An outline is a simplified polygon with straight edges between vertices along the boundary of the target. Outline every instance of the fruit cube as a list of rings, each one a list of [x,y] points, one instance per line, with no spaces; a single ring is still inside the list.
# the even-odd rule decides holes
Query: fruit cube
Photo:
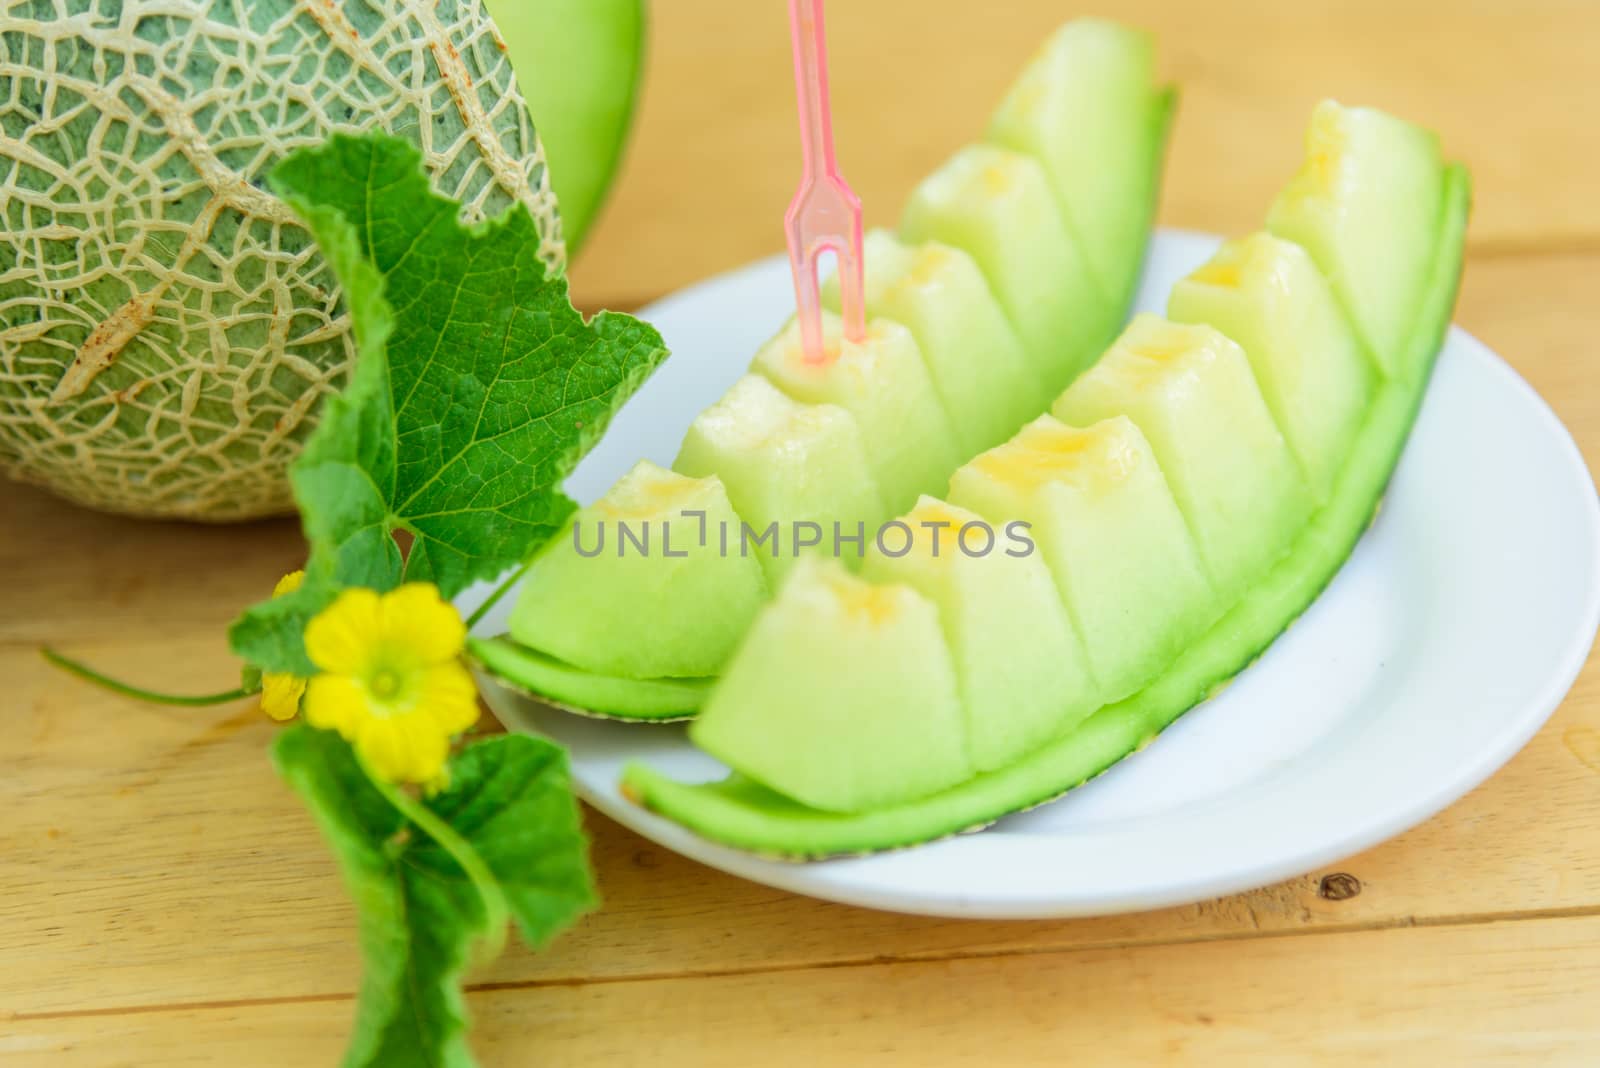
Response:
[[[1208,581],[1191,535],[1146,438],[1127,417],[1114,417],[1084,428],[1068,426],[1050,416],[1041,416],[1006,443],[976,457],[952,476],[950,500],[1001,526],[1020,520],[1029,524],[1028,533],[1050,569],[1084,646],[1098,691],[1094,703],[1107,704],[1130,695],[1162,670],[1221,613],[1223,607]]]
[[[826,811],[857,812],[918,798],[961,782],[974,774],[965,749],[964,724],[955,674],[933,603],[906,586],[867,583],[832,561],[807,558],[797,563],[774,600],[762,611],[689,731],[694,743],[743,774],[803,804]]]
[[[1085,653],[1044,560],[976,513],[926,495],[894,525],[887,526],[878,544],[868,554],[861,574],[873,581],[908,585],[934,603],[953,660],[965,715],[968,752],[976,769],[984,772],[1009,765],[1080,722],[1096,708],[1097,689],[1089,675]]]
[[[752,367],[793,399],[812,404],[835,404],[849,412],[859,427],[867,458],[886,507],[892,512],[906,509],[920,493],[939,489],[961,458],[949,420],[931,382],[915,340],[907,327],[882,318],[868,322],[866,338],[856,343],[843,338],[839,317],[824,311],[825,358],[813,363],[803,353],[797,322],[792,321],[756,354]]]
[[[1051,412],[1060,420],[1080,426],[1125,414],[1146,437],[1188,522],[1218,593],[1229,603],[1289,548],[1311,512],[1312,496],[1267,407],[1242,348],[1209,326],[1176,324],[1150,314],[1137,316],[1109,352],[1058,399]]]
[[[734,508],[754,534],[747,538],[738,529],[729,533],[728,551],[757,556],[772,588],[793,563],[797,553],[797,524],[816,523],[825,541],[832,538],[836,522],[847,535],[864,525],[868,535],[888,515],[868,464],[859,429],[849,412],[832,404],[811,405],[794,401],[761,376],[747,374],[692,422],[672,469],[690,477],[719,477]],[[777,526],[776,538],[755,543],[774,522]]]
[[[538,552],[522,584],[507,627],[515,641],[596,673],[632,678],[714,675],[720,670],[767,597],[764,577],[756,560],[721,554],[712,533],[720,524],[740,521],[717,478],[689,478],[641,461],[596,503],[579,511],[565,529]]]
[[[935,242],[907,246],[886,230],[873,230],[863,241],[866,314],[899,322],[912,332],[956,435],[962,456],[971,455],[1008,438],[1021,424],[1042,410],[1043,385],[974,260],[961,250]],[[830,278],[823,288],[823,305],[840,310],[838,278]]]
[[[1174,285],[1167,313],[1175,322],[1208,324],[1241,345],[1265,400],[1302,470],[1318,506],[1326,500],[1366,414],[1376,378],[1369,356],[1328,284],[1306,252],[1298,245],[1261,232],[1226,244],[1208,263]]]

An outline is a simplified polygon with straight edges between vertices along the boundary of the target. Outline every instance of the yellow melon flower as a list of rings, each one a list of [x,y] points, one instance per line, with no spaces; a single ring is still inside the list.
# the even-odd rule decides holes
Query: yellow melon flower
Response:
[[[307,656],[323,672],[310,680],[305,697],[306,718],[313,726],[337,731],[353,745],[368,769],[388,781],[427,784],[441,781],[452,738],[472,725],[478,716],[475,684],[460,658],[467,632],[460,616],[431,583],[412,583],[381,595],[369,589],[349,589],[309,622],[304,633]]]
[[[263,674],[260,705],[263,712],[275,721],[285,722],[294,718],[299,712],[301,699],[306,689],[306,680],[293,674],[269,672]],[[271,595],[275,598],[294,592],[300,588],[304,579],[304,570],[297,570],[284,575],[277,583]]]

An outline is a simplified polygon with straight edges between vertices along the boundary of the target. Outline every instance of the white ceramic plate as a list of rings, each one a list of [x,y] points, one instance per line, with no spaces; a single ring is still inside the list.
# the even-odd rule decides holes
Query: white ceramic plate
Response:
[[[766,861],[715,845],[626,801],[616,788],[623,763],[639,758],[685,781],[719,778],[725,769],[689,744],[681,726],[626,725],[571,717],[491,687],[490,703],[508,726],[547,734],[570,748],[577,789],[599,810],[668,848],[743,877],[816,897],[890,910],[950,916],[1041,917],[1107,913],[1186,903],[1283,880],[1339,860],[1423,821],[1486,779],[1531,737],[1561,701],[1587,656],[1600,616],[1600,515],[1594,485],[1569,435],[1534,391],[1482,343],[1453,328],[1380,517],[1331,586],[1301,619],[1225,693],[1188,713],[1151,746],[1064,798],[975,834],[880,856],[800,864]],[[642,456],[669,465],[687,423],[743,372],[752,353],[793,311],[787,261],[778,256],[686,289],[641,312],[660,329],[675,355],[628,406],[568,484],[577,500],[591,501]],[[1159,311],[1171,283],[1211,254],[1216,238],[1168,231],[1157,237],[1139,305]],[[501,632],[509,598],[483,623],[481,633]]]

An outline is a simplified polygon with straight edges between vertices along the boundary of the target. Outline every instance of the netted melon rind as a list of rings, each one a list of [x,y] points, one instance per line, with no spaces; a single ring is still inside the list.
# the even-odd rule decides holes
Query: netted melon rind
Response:
[[[541,257],[553,271],[565,266],[560,224],[540,147],[501,41],[478,0],[7,0],[0,24],[0,469],[96,508],[142,515],[225,521],[281,512],[291,505],[285,472],[311,425],[319,399],[342,384],[353,351],[336,284],[307,233],[262,182],[273,164],[298,146],[320,144],[330,131],[383,129],[420,145],[435,188],[462,202],[467,219],[496,214],[518,200],[532,211],[542,237]]]

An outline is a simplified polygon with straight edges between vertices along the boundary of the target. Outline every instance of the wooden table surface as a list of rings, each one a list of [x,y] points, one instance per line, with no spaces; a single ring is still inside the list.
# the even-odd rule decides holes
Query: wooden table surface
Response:
[[[588,812],[604,907],[540,956],[517,948],[473,979],[476,1044],[486,1065],[1062,1064],[1600,1065],[1600,674],[1590,668],[1548,726],[1493,780],[1427,824],[1334,868],[1252,893],[1163,912],[1067,922],[961,922],[896,916],[806,900],[699,867]],[[353,911],[311,822],[266,762],[272,728],[250,704],[195,711],[144,706],[101,694],[46,668],[35,649],[48,640],[123,675],[168,687],[225,688],[234,676],[221,628],[302,556],[294,523],[280,520],[224,529],[135,522],[83,513],[32,489],[0,485],[0,534],[0,1065],[274,1066],[336,1062],[358,980]],[[1435,128],[1476,173],[1478,200],[1458,321],[1507,357],[1566,420],[1592,466],[1599,459],[1600,139],[1600,8],[1593,2],[1125,0],[1116,13],[1160,32],[1165,66],[1184,88],[1161,216],[1165,224],[1232,232],[1252,227],[1296,161],[1308,108],[1321,95],[1379,104]],[[572,275],[581,304],[628,306],[775,249],[797,162],[781,2],[658,0],[642,119],[616,199]],[[912,181],[975,129],[1039,36],[1071,10],[1048,0],[981,5],[873,0],[832,6],[833,75],[840,155],[874,221],[889,221]]]

